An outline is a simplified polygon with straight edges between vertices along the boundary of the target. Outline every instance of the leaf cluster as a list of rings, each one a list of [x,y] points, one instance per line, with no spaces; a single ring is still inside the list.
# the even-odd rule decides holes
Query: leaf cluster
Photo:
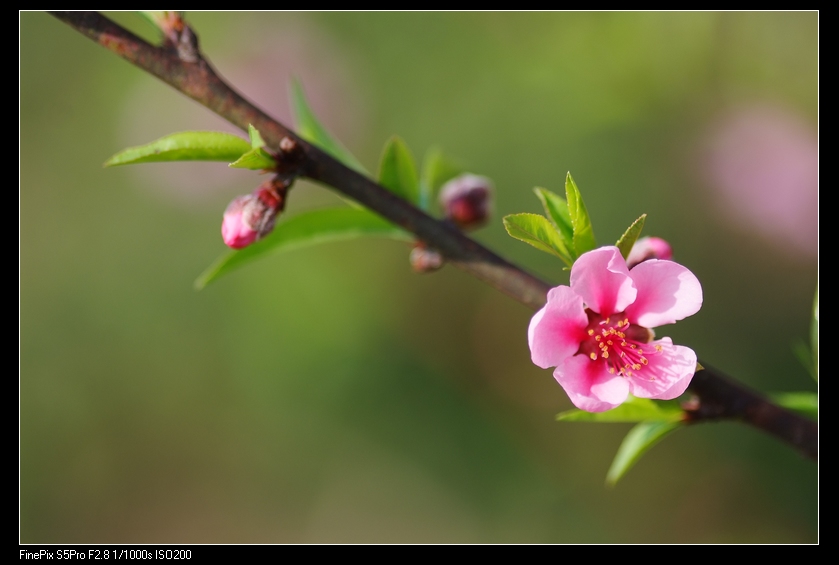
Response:
[[[535,187],[534,192],[542,204],[545,214],[521,213],[504,216],[503,222],[508,234],[560,259],[570,268],[579,256],[597,247],[592,225],[589,215],[578,186],[569,172],[565,180],[565,198],[545,188]],[[616,243],[625,259],[640,235],[646,218],[646,213],[635,220]]]

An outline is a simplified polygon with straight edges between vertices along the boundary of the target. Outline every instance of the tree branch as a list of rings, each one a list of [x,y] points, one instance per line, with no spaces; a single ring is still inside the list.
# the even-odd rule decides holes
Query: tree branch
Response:
[[[794,446],[808,457],[817,460],[818,450],[818,426],[816,422],[775,405],[756,393],[737,383],[715,369],[704,365],[704,369],[695,374],[688,389],[700,399],[696,406],[686,406],[687,422],[692,423],[720,420],[736,420],[748,423]]]
[[[245,131],[253,123],[270,146],[278,147],[283,136],[295,140],[303,155],[299,171],[301,175],[331,186],[410,232],[445,256],[447,261],[482,280],[534,310],[544,306],[550,285],[505,260],[465,235],[450,223],[436,220],[366,177],[348,168],[260,110],[226,83],[198,50],[197,36],[187,27],[189,45],[186,50],[169,42],[160,47],[153,46],[96,12],[50,12],[56,17],[99,44],[160,79]],[[776,406],[754,392],[732,381],[715,370],[706,369],[696,373],[689,389],[699,400],[686,409],[689,422],[722,419],[733,419],[748,423],[786,442],[811,459],[818,459],[818,427],[815,422]]]

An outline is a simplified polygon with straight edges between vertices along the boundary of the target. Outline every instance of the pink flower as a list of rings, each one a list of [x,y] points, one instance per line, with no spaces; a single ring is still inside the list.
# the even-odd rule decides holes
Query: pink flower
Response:
[[[627,267],[631,269],[636,265],[650,259],[663,259],[668,260],[672,258],[673,254],[671,246],[666,240],[656,237],[644,237],[637,240],[633,246],[626,260]]]
[[[580,256],[571,269],[570,286],[559,286],[549,291],[547,303],[531,320],[528,332],[532,361],[541,368],[555,367],[554,376],[578,408],[591,412],[605,411],[620,405],[630,393],[636,397],[658,399],[673,399],[685,391],[695,371],[697,356],[690,348],[674,345],[669,337],[653,341],[654,333],[650,328],[674,322],[696,313],[702,305],[702,290],[698,279],[686,268],[672,261],[653,259],[640,263],[630,271],[616,246],[594,249]]]

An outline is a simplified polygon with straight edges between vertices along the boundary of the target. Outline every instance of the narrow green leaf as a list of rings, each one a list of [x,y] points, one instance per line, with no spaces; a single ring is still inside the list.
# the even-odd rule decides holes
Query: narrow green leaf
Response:
[[[580,192],[569,171],[566,178],[565,188],[570,218],[573,229],[573,235],[575,258],[597,247],[590,218]]]
[[[683,418],[684,413],[677,401],[658,401],[630,396],[625,402],[614,409],[603,412],[593,413],[575,409],[557,414],[557,421],[576,422],[622,423],[631,422],[660,421],[677,422]]]
[[[797,412],[807,417],[814,419],[818,419],[818,394],[813,392],[807,392],[803,391],[800,392],[773,393],[769,395],[772,400],[779,405],[790,410]]]
[[[251,149],[250,144],[238,136],[222,132],[202,131],[188,131],[168,135],[145,145],[128,148],[114,155],[104,163],[104,167],[151,162],[186,161],[223,161],[230,162],[236,160]]]
[[[559,230],[569,249],[573,249],[573,229],[569,212],[568,205],[565,199],[549,190],[539,187],[535,187],[534,191],[541,202],[546,213]]]
[[[242,168],[256,170],[274,169],[276,166],[276,162],[272,156],[261,147],[257,147],[248,151],[237,160],[227,165],[232,168]]]
[[[445,156],[439,148],[433,147],[428,150],[425,155],[423,161],[420,184],[420,198],[419,203],[421,208],[426,211],[430,209],[435,197],[441,186],[453,178],[463,173],[463,168]]]
[[[251,124],[249,124],[248,129],[249,137],[252,149],[264,148],[266,144],[258,130]]]
[[[194,284],[195,288],[200,290],[211,282],[224,275],[270,253],[277,253],[328,242],[357,238],[363,236],[375,236],[407,241],[411,240],[407,233],[371,211],[363,209],[341,207],[310,211],[300,214],[278,224],[270,235],[242,250],[228,252],[220,257],[198,277]]]
[[[627,258],[633,246],[639,237],[645,223],[646,214],[643,214],[633,222],[627,229],[617,242],[616,244],[625,260]]]
[[[546,217],[536,214],[520,213],[503,217],[503,223],[510,236],[525,242],[541,250],[557,256],[571,267],[573,259],[557,229]]]
[[[810,332],[810,348],[812,353],[813,365],[815,370],[814,375],[815,380],[818,381],[819,363],[818,350],[819,352],[819,297],[818,284],[817,287],[814,300]]]
[[[143,17],[143,19],[153,26],[157,30],[159,31],[159,28],[157,24],[158,19],[161,17],[161,14],[165,14],[165,11],[137,11],[137,14]]]
[[[618,450],[606,477],[607,485],[614,486],[639,459],[643,454],[667,435],[681,426],[679,422],[644,422],[638,424],[629,431]]]
[[[405,142],[397,136],[393,136],[386,144],[380,162],[378,180],[380,184],[398,196],[412,203],[417,203],[419,198],[419,181],[415,161]]]
[[[164,23],[171,18],[172,11],[137,11],[137,14],[154,27],[157,32],[161,31]]]
[[[293,80],[290,85],[290,97],[292,109],[296,121],[298,134],[304,139],[319,147],[347,166],[363,174],[369,174],[363,166],[341,143],[337,141],[319,121],[306,100],[302,87],[297,81]]]

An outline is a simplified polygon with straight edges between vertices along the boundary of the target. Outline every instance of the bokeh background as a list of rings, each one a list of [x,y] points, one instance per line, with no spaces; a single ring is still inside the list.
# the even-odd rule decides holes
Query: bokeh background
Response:
[[[740,424],[724,423],[687,428],[654,447],[614,490],[604,487],[605,472],[629,425],[558,424],[553,417],[571,405],[551,374],[530,364],[525,331],[532,312],[454,268],[419,277],[409,270],[407,245],[361,239],[270,257],[196,293],[192,280],[224,250],[218,229],[226,203],[260,183],[256,174],[216,164],[159,164],[103,170],[101,163],[116,151],[181,129],[231,129],[223,121],[44,13],[20,14],[20,540],[30,542],[814,542],[818,539],[818,467],[784,445]],[[568,282],[559,262],[507,236],[500,223],[503,214],[541,209],[531,190],[537,184],[560,192],[569,169],[584,193],[600,243],[612,243],[640,213],[649,213],[645,234],[665,237],[704,284],[705,306],[696,316],[661,331],[743,382],[764,391],[816,390],[793,350],[807,339],[810,310],[818,276],[818,13],[188,13],[205,51],[222,74],[279,119],[288,122],[287,82],[297,76],[322,120],[373,170],[383,143],[394,132],[404,137],[418,157],[434,144],[497,185],[496,218],[475,237],[550,281]],[[329,190],[302,182],[292,191],[288,213],[339,202]],[[110,15],[149,38],[154,30],[132,13]]]

